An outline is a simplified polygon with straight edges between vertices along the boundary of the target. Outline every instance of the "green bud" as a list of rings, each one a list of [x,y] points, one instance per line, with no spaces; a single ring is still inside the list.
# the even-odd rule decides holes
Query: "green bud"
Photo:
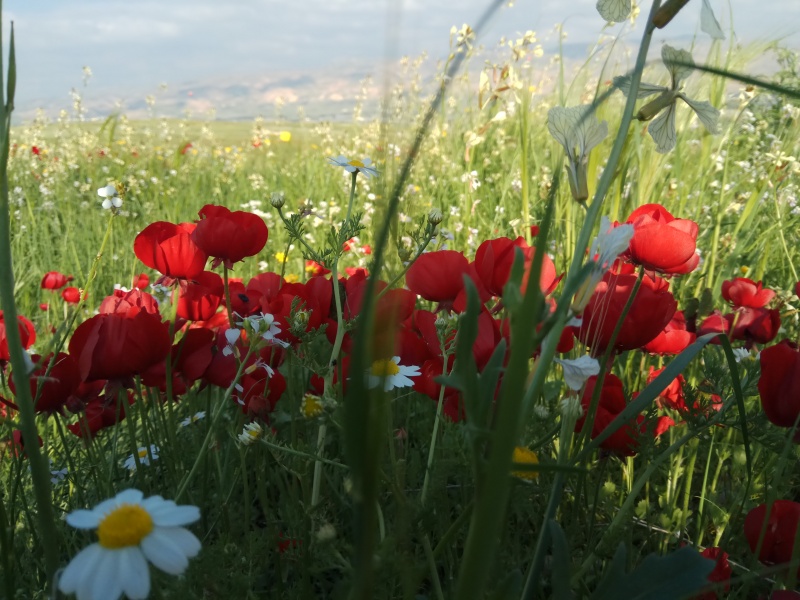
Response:
[[[434,226],[440,224],[443,220],[443,216],[442,212],[438,209],[434,208],[429,212],[428,217],[428,221]]]
[[[279,209],[283,207],[285,203],[285,195],[281,192],[272,193],[270,201],[271,205],[277,209]]]

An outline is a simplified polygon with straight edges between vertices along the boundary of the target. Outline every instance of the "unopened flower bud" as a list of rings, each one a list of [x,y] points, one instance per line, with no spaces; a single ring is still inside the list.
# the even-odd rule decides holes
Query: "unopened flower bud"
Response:
[[[560,401],[559,405],[559,409],[563,418],[564,418],[576,421],[583,415],[583,409],[580,400],[577,396],[567,396]]]
[[[398,256],[402,262],[408,262],[411,258],[412,254],[410,249],[403,247],[398,248]]]
[[[283,207],[285,203],[285,195],[281,192],[275,192],[271,194],[270,203],[274,208],[279,209]]]
[[[438,209],[434,208],[435,209],[431,209],[428,215],[428,221],[434,226],[440,224],[443,220],[443,216],[442,212]]]

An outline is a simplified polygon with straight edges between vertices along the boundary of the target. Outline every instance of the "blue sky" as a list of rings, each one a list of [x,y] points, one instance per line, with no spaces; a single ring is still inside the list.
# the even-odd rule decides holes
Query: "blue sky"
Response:
[[[487,0],[430,1],[422,0],[147,0],[5,0],[4,20],[14,19],[17,39],[18,71],[17,106],[23,109],[37,104],[69,106],[69,89],[82,87],[82,66],[89,65],[94,74],[86,94],[95,98],[141,99],[165,82],[171,88],[238,78],[245,80],[271,73],[316,76],[347,68],[378,75],[384,59],[427,51],[434,58],[446,56],[450,26],[476,22]],[[553,37],[545,39],[556,23],[565,22],[570,50],[578,55],[595,40],[605,24],[594,9],[594,0],[516,0],[513,7],[503,7],[481,41],[493,46],[501,36],[514,36],[529,29],[537,31],[547,50],[554,50]],[[726,32],[730,29],[732,5],[736,40],[747,41],[787,36],[787,44],[799,47],[800,0],[729,0],[710,0]],[[663,41],[688,43],[699,22],[700,0],[693,0],[670,27],[656,35],[655,52]],[[626,38],[636,40],[641,25]],[[615,33],[623,26],[617,25],[607,31]]]

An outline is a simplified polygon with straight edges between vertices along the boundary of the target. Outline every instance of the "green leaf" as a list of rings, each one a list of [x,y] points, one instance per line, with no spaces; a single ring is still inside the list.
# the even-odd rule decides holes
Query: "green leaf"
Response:
[[[715,566],[715,562],[703,557],[694,548],[685,547],[663,557],[653,554],[648,555],[641,564],[630,573],[625,573],[626,547],[621,543],[599,586],[590,598],[595,600],[673,600],[692,594],[708,584],[707,578]]]
[[[568,541],[564,532],[556,520],[551,520],[548,525],[552,541],[552,555],[553,559],[552,578],[551,582],[553,591],[552,600],[573,600],[574,596],[570,588],[570,581],[571,577],[570,572],[571,556]]]

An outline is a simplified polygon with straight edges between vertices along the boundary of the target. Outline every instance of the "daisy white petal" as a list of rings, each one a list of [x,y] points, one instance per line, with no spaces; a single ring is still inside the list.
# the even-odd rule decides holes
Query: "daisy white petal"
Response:
[[[92,529],[97,528],[103,515],[94,511],[84,510],[76,510],[66,516],[66,520],[69,525],[77,529]]]
[[[122,594],[122,587],[118,577],[119,567],[119,551],[113,551],[111,552],[104,552],[96,565],[96,569],[92,575],[89,598],[92,600],[117,600]],[[79,600],[82,600],[79,595]]]
[[[155,525],[161,527],[176,527],[190,524],[199,520],[200,516],[199,508],[195,506],[178,506],[173,503],[171,507],[165,503],[164,505],[156,509],[149,511]]]
[[[95,567],[104,552],[98,542],[83,549],[74,557],[63,571],[58,582],[58,587],[60,591],[66,594],[77,592],[82,583],[86,579],[86,575],[95,571]]]
[[[144,600],[149,596],[150,590],[150,575],[148,566],[145,558],[141,550],[137,547],[130,547],[119,550],[120,558],[120,581],[123,591],[130,600]]]
[[[167,534],[161,529],[157,529],[141,541],[141,548],[146,558],[157,568],[169,574],[176,575],[182,574],[188,566],[188,558],[183,553],[179,545],[175,543],[171,536]]]

